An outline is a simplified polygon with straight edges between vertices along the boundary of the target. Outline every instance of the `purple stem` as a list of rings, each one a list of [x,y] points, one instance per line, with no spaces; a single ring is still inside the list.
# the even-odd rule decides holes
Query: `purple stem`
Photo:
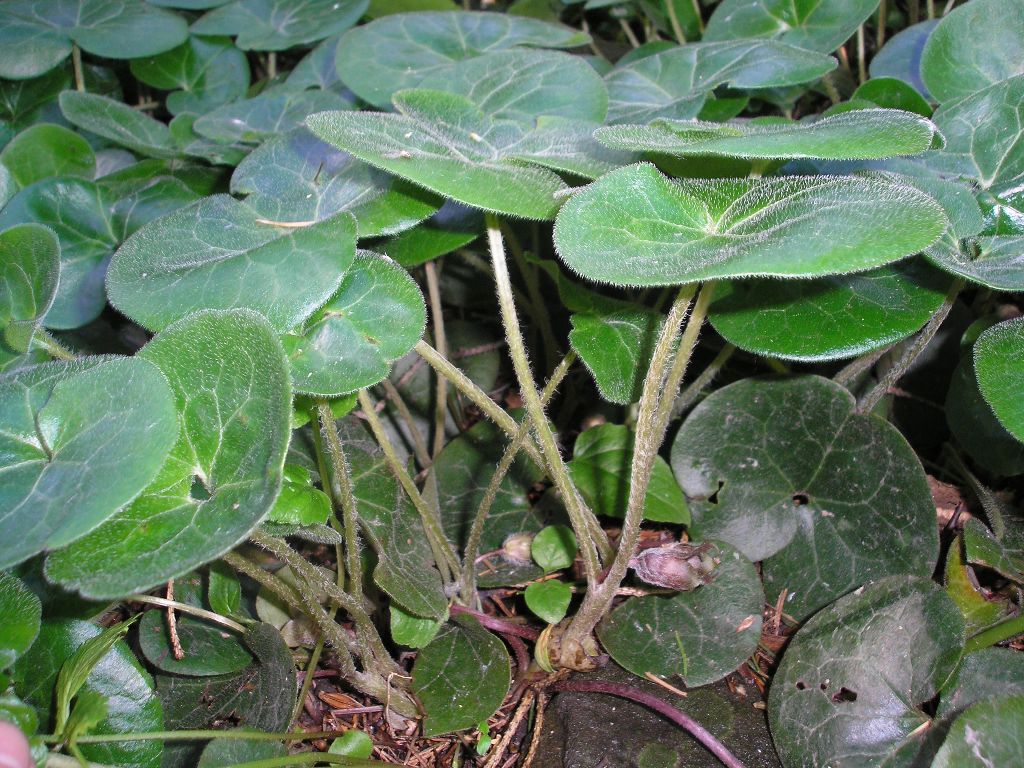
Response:
[[[718,758],[721,763],[729,768],[745,768],[744,764],[737,758],[717,739],[694,719],[650,693],[634,687],[610,682],[578,680],[562,681],[552,686],[553,690],[565,692],[591,692],[608,694],[640,703],[659,713],[684,729]]]
[[[536,642],[539,636],[539,632],[533,628],[499,619],[458,604],[451,604],[449,613],[456,614],[464,614],[473,616],[485,627],[503,634],[515,636]]]

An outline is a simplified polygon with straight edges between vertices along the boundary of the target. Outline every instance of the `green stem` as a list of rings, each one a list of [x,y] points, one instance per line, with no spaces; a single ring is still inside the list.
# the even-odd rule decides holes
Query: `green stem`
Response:
[[[304,703],[312,688],[314,677],[325,643],[325,636],[322,632],[314,647],[306,666],[304,680],[292,711],[289,722],[293,727],[304,707]],[[337,611],[333,606],[327,614],[333,620]]]
[[[277,75],[277,57],[276,52],[272,51],[268,52],[267,65],[267,78],[270,82],[275,79]]]
[[[245,633],[248,629],[241,624],[214,612],[187,604],[154,596],[142,594],[133,594],[123,599],[127,602],[136,602],[154,605],[167,608],[172,608],[180,612],[190,614],[222,625],[240,633]]]
[[[472,606],[475,601],[476,591],[476,560],[479,554],[480,543],[489,511],[495,500],[502,481],[510,469],[523,443],[529,435],[533,425],[532,417],[527,413],[516,435],[507,447],[487,487],[472,524],[465,548],[461,593],[466,604]],[[547,405],[575,359],[575,352],[570,351],[554,370],[541,396],[542,404]]]
[[[887,18],[887,0],[881,0],[878,9],[878,20],[876,34],[876,52],[881,49],[885,42]]]
[[[1024,634],[1024,614],[1001,623],[969,638],[966,642],[964,648],[964,653],[972,653],[1010,639],[1018,635]]]
[[[386,396],[394,405],[409,432],[410,437],[412,441],[414,453],[419,464],[424,469],[432,465],[432,461],[429,449],[424,438],[400,392],[387,377],[381,383]]]
[[[513,231],[505,222],[501,222],[503,234],[526,286],[532,320],[539,327],[545,350],[545,356],[547,367],[553,369],[557,363],[558,346],[550,320],[550,313],[546,308],[541,292],[536,269],[533,265],[527,263],[524,253]]]
[[[837,372],[833,377],[833,381],[847,388],[853,383],[864,373],[869,370],[888,352],[892,349],[892,344],[865,354],[853,360]]]
[[[358,512],[347,462],[334,417],[329,404],[326,400],[320,400],[317,405],[321,431],[326,439],[326,443],[331,462],[331,471],[329,481],[331,494],[342,510],[342,521],[345,544],[346,566],[350,593],[354,602],[358,604],[362,597],[362,570],[359,552],[358,521]]]
[[[671,419],[679,418],[693,403],[718,374],[736,350],[735,346],[727,343],[708,366],[681,392],[673,406]]]
[[[700,3],[700,0],[691,0],[700,33],[703,35],[705,30],[705,25],[702,16],[702,11]]]
[[[343,735],[344,731],[327,731],[307,732],[303,731],[273,732],[254,731],[236,729],[231,730],[201,729],[199,730],[183,730],[83,735],[76,740],[77,744],[120,743],[138,741],[167,741],[171,742],[219,739],[249,741],[280,741],[297,742],[336,738]],[[48,734],[40,737],[43,742],[49,744],[60,743],[62,736]]]
[[[901,356],[885,374],[872,390],[867,393],[857,404],[857,412],[862,414],[870,413],[885,394],[894,387],[929,343],[951,310],[958,295],[964,286],[964,281],[958,278],[954,280],[946,295],[944,302],[905,350]]]
[[[486,213],[485,217],[492,262],[501,314],[512,362],[527,411],[531,418],[554,485],[561,495],[577,537],[588,585],[595,587],[601,570],[597,542],[606,537],[601,533],[599,538],[595,538],[591,520],[596,521],[573,485],[546,416],[529,364],[515,308],[500,226],[494,214]]]
[[[460,565],[444,533],[440,517],[427,503],[399,459],[376,412],[374,405],[365,390],[360,390],[358,396],[360,405],[371,431],[382,450],[389,468],[418,512],[420,516],[437,565],[441,572],[444,583],[450,583],[461,569]]]
[[[72,48],[72,58],[75,84],[77,92],[85,92],[84,74],[81,51],[77,43],[73,43]]]
[[[667,12],[674,35],[677,41],[680,45],[684,45],[687,41],[676,12],[674,0],[665,0]]]
[[[428,261],[425,265],[425,270],[434,336],[435,347],[440,355],[447,357],[447,342],[440,293],[440,287],[436,267],[433,261]],[[443,448],[445,443],[445,427],[447,412],[447,380],[442,376],[436,376],[435,425],[431,454],[432,460],[436,458]]]
[[[631,47],[635,49],[641,47],[641,43],[640,42],[626,20],[620,17],[618,20],[619,24]]]
[[[64,360],[72,360],[76,359],[76,355],[62,344],[48,332],[44,328],[40,327],[35,329],[32,335],[32,343],[39,346],[52,357]]]
[[[867,72],[866,54],[865,27],[863,23],[858,26],[856,39],[857,43],[858,69],[858,84],[862,84],[868,79]]]
[[[223,768],[289,768],[296,765],[312,765],[323,763],[346,766],[354,768],[378,768],[387,764],[383,762],[321,752],[306,752],[286,756],[231,764]]]

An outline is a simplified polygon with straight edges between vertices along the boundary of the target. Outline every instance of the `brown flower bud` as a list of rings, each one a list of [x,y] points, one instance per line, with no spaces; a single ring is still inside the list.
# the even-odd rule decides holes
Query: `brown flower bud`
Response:
[[[502,551],[505,558],[516,563],[527,563],[531,562],[531,551],[534,534],[522,532],[513,534],[506,538],[503,544]]]
[[[711,581],[713,577],[712,573],[720,563],[720,559],[711,555],[712,545],[706,542],[699,545],[678,542],[668,545],[645,549],[638,553],[631,559],[629,564],[635,571],[638,577],[646,583],[678,591],[690,591]]]

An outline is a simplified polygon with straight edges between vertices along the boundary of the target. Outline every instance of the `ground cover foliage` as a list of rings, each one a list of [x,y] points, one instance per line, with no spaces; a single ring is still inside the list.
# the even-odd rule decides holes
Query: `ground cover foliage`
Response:
[[[445,0],[10,0],[0,9],[0,716],[23,729],[39,765],[151,768],[312,765],[529,765],[552,747],[539,741],[545,706],[558,691],[630,697],[670,718],[728,767],[743,763],[686,711],[685,692],[722,682],[766,712],[756,749],[784,767],[1024,765],[1024,523],[1020,480],[1024,469],[1024,6],[1017,0],[783,2],[779,0],[525,0],[458,7]],[[609,664],[675,691],[674,701],[599,675]],[[679,756],[654,743],[636,754],[636,766],[678,765]]]

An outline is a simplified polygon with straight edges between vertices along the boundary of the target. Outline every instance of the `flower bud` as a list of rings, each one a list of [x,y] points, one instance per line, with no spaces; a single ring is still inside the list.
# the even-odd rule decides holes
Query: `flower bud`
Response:
[[[706,542],[699,545],[678,542],[672,544],[643,550],[633,557],[629,564],[635,571],[638,577],[646,583],[678,591],[690,591],[713,580],[712,573],[721,560],[711,554],[712,545]]]
[[[512,534],[506,538],[503,544],[502,551],[505,558],[516,563],[531,563],[531,551],[534,534],[532,533],[521,532]]]

